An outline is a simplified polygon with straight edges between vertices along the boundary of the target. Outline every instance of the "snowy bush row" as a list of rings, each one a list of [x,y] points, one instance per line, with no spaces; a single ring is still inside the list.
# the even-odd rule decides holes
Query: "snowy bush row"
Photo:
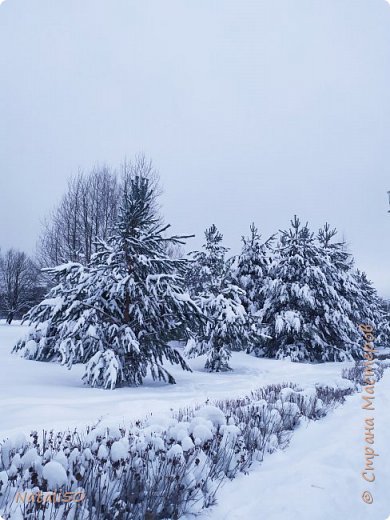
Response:
[[[186,514],[194,514],[214,503],[217,489],[223,479],[235,477],[238,472],[247,471],[254,460],[262,461],[264,454],[286,446],[294,429],[302,418],[318,420],[353,390],[350,385],[340,388],[319,387],[304,391],[293,385],[270,385],[244,398],[219,401],[196,408],[181,410],[170,418],[154,420],[152,416],[127,428],[117,428],[97,426],[81,431],[31,433],[30,441],[21,436],[5,440],[0,447],[0,512],[5,519],[145,519],[177,519]],[[86,499],[78,503],[52,503],[52,491],[58,494],[71,491],[85,494]],[[16,492],[37,494],[41,491],[43,499],[16,503]]]
[[[369,371],[367,371],[367,361],[356,361],[352,367],[342,369],[342,377],[349,380],[354,382],[356,384],[356,388],[360,388],[368,383],[368,379],[370,380],[374,379],[377,383],[383,376],[385,369],[390,367],[390,361],[386,359],[380,360],[378,359],[371,363],[369,367]]]

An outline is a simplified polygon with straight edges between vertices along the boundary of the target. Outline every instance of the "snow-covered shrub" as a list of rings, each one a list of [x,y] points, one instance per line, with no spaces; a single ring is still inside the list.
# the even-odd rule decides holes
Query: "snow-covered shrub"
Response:
[[[385,369],[390,368],[390,360],[388,359],[384,359],[386,360],[382,360],[381,362],[383,369]]]
[[[351,388],[339,389],[332,394],[327,388],[324,392],[321,388],[304,391],[294,385],[272,385],[256,391],[244,398],[223,400],[197,407],[178,411],[174,416],[156,420],[151,417],[124,428],[104,427],[97,425],[84,431],[32,433],[29,441],[21,436],[6,440],[0,444],[0,514],[7,520],[25,518],[61,520],[65,518],[87,520],[178,519],[186,514],[195,514],[214,503],[216,491],[222,479],[235,477],[238,472],[247,471],[254,460],[262,460],[265,454],[286,446],[294,429],[303,418],[320,418],[351,392]],[[23,503],[16,502],[16,493],[30,492],[48,497],[53,490],[58,493],[76,492],[85,497],[82,501],[69,503],[33,500]]]
[[[342,377],[349,380],[354,382],[358,387],[363,386],[367,384],[373,384],[369,381],[375,380],[373,381],[378,382],[383,376],[384,370],[388,366],[382,361],[376,361],[372,363],[368,366],[366,361],[356,361],[353,367],[342,369]]]
[[[343,404],[346,397],[352,395],[355,391],[355,387],[351,384],[347,383],[346,385],[333,387],[320,385],[321,386],[316,386],[317,397],[321,401],[325,411],[330,407],[334,406],[334,403]]]
[[[376,357],[377,360],[381,360],[383,361],[390,360],[390,348],[388,347],[383,347],[385,348],[380,348],[377,350]]]

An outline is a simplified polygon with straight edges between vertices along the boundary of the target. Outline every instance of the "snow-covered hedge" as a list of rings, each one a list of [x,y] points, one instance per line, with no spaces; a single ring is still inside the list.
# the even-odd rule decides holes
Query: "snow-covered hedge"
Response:
[[[342,377],[349,380],[355,382],[357,389],[369,383],[367,381],[374,379],[377,383],[383,376],[385,369],[390,367],[389,361],[385,360],[381,360],[377,359],[372,363],[368,366],[366,361],[356,361],[352,367],[346,368],[342,370]]]
[[[0,447],[0,513],[6,519],[114,519],[177,519],[185,514],[196,513],[214,502],[217,489],[223,479],[235,477],[238,472],[246,471],[254,460],[262,460],[265,454],[286,446],[293,430],[302,418],[319,419],[354,390],[348,385],[342,388],[319,387],[304,391],[293,385],[270,385],[244,398],[219,401],[196,408],[181,410],[172,417],[155,420],[153,416],[124,428],[95,426],[82,431],[32,433],[30,440],[20,436],[3,441]],[[54,490],[58,494],[72,491],[85,495],[85,499],[77,503],[51,502],[48,498]],[[32,492],[36,498],[41,491],[41,500],[17,504],[15,497],[17,493]]]

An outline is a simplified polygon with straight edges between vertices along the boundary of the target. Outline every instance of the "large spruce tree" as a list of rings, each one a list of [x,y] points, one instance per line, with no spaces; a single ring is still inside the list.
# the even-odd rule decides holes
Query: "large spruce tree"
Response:
[[[125,180],[122,204],[115,234],[105,242],[100,241],[98,252],[94,254],[88,268],[75,264],[59,268],[60,284],[53,288],[47,299],[30,312],[28,317],[41,336],[33,357],[37,359],[52,358],[57,354],[68,366],[89,354],[84,377],[87,384],[107,388],[118,386],[141,384],[149,371],[153,378],[175,383],[174,378],[163,365],[165,361],[171,364],[179,364],[184,370],[189,368],[179,352],[168,344],[170,340],[179,329],[184,338],[190,334],[189,326],[202,318],[202,314],[185,289],[183,276],[187,269],[187,260],[173,259],[167,255],[166,243],[179,244],[185,237],[165,237],[168,226],[162,225],[155,209],[155,191],[149,179],[141,176],[130,176]],[[16,347],[31,358],[31,340]],[[42,354],[43,345],[50,341],[50,356]],[[54,338],[47,337],[53,330]],[[42,321],[49,325],[42,328]]]

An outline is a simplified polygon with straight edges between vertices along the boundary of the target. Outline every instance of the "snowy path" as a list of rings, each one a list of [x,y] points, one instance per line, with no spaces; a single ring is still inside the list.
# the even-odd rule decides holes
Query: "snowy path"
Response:
[[[390,368],[376,387],[376,409],[373,413],[375,421],[375,450],[379,455],[375,461],[375,482],[371,484],[364,481],[360,474],[364,466],[364,422],[367,412],[361,409],[361,395],[356,394],[348,398],[345,404],[320,421],[303,425],[294,434],[288,449],[266,457],[263,464],[255,469],[247,476],[243,475],[232,481],[225,484],[218,494],[218,505],[202,514],[199,520],[234,520],[253,519],[276,520],[385,520],[390,517],[390,448],[389,443],[390,421]],[[361,497],[363,491],[371,491],[374,501],[371,505],[365,504]]]
[[[311,384],[317,382],[332,383],[340,380],[342,364],[332,363],[318,365],[298,364],[282,361],[258,359],[243,353],[233,353],[232,364],[234,369],[231,373],[213,374],[202,371],[204,359],[191,360],[190,364],[194,373],[184,372],[176,367],[171,370],[177,381],[176,386],[147,381],[142,387],[117,389],[113,391],[87,388],[81,382],[82,366],[76,366],[70,371],[63,367],[53,363],[45,363],[25,360],[9,353],[18,338],[26,332],[25,327],[0,325],[0,438],[18,431],[29,433],[31,429],[52,428],[64,428],[95,423],[98,418],[103,417],[104,421],[119,424],[130,419],[141,418],[150,413],[161,413],[197,402],[203,402],[208,398],[215,398],[244,395],[254,389],[267,384],[293,381],[302,384]]]

